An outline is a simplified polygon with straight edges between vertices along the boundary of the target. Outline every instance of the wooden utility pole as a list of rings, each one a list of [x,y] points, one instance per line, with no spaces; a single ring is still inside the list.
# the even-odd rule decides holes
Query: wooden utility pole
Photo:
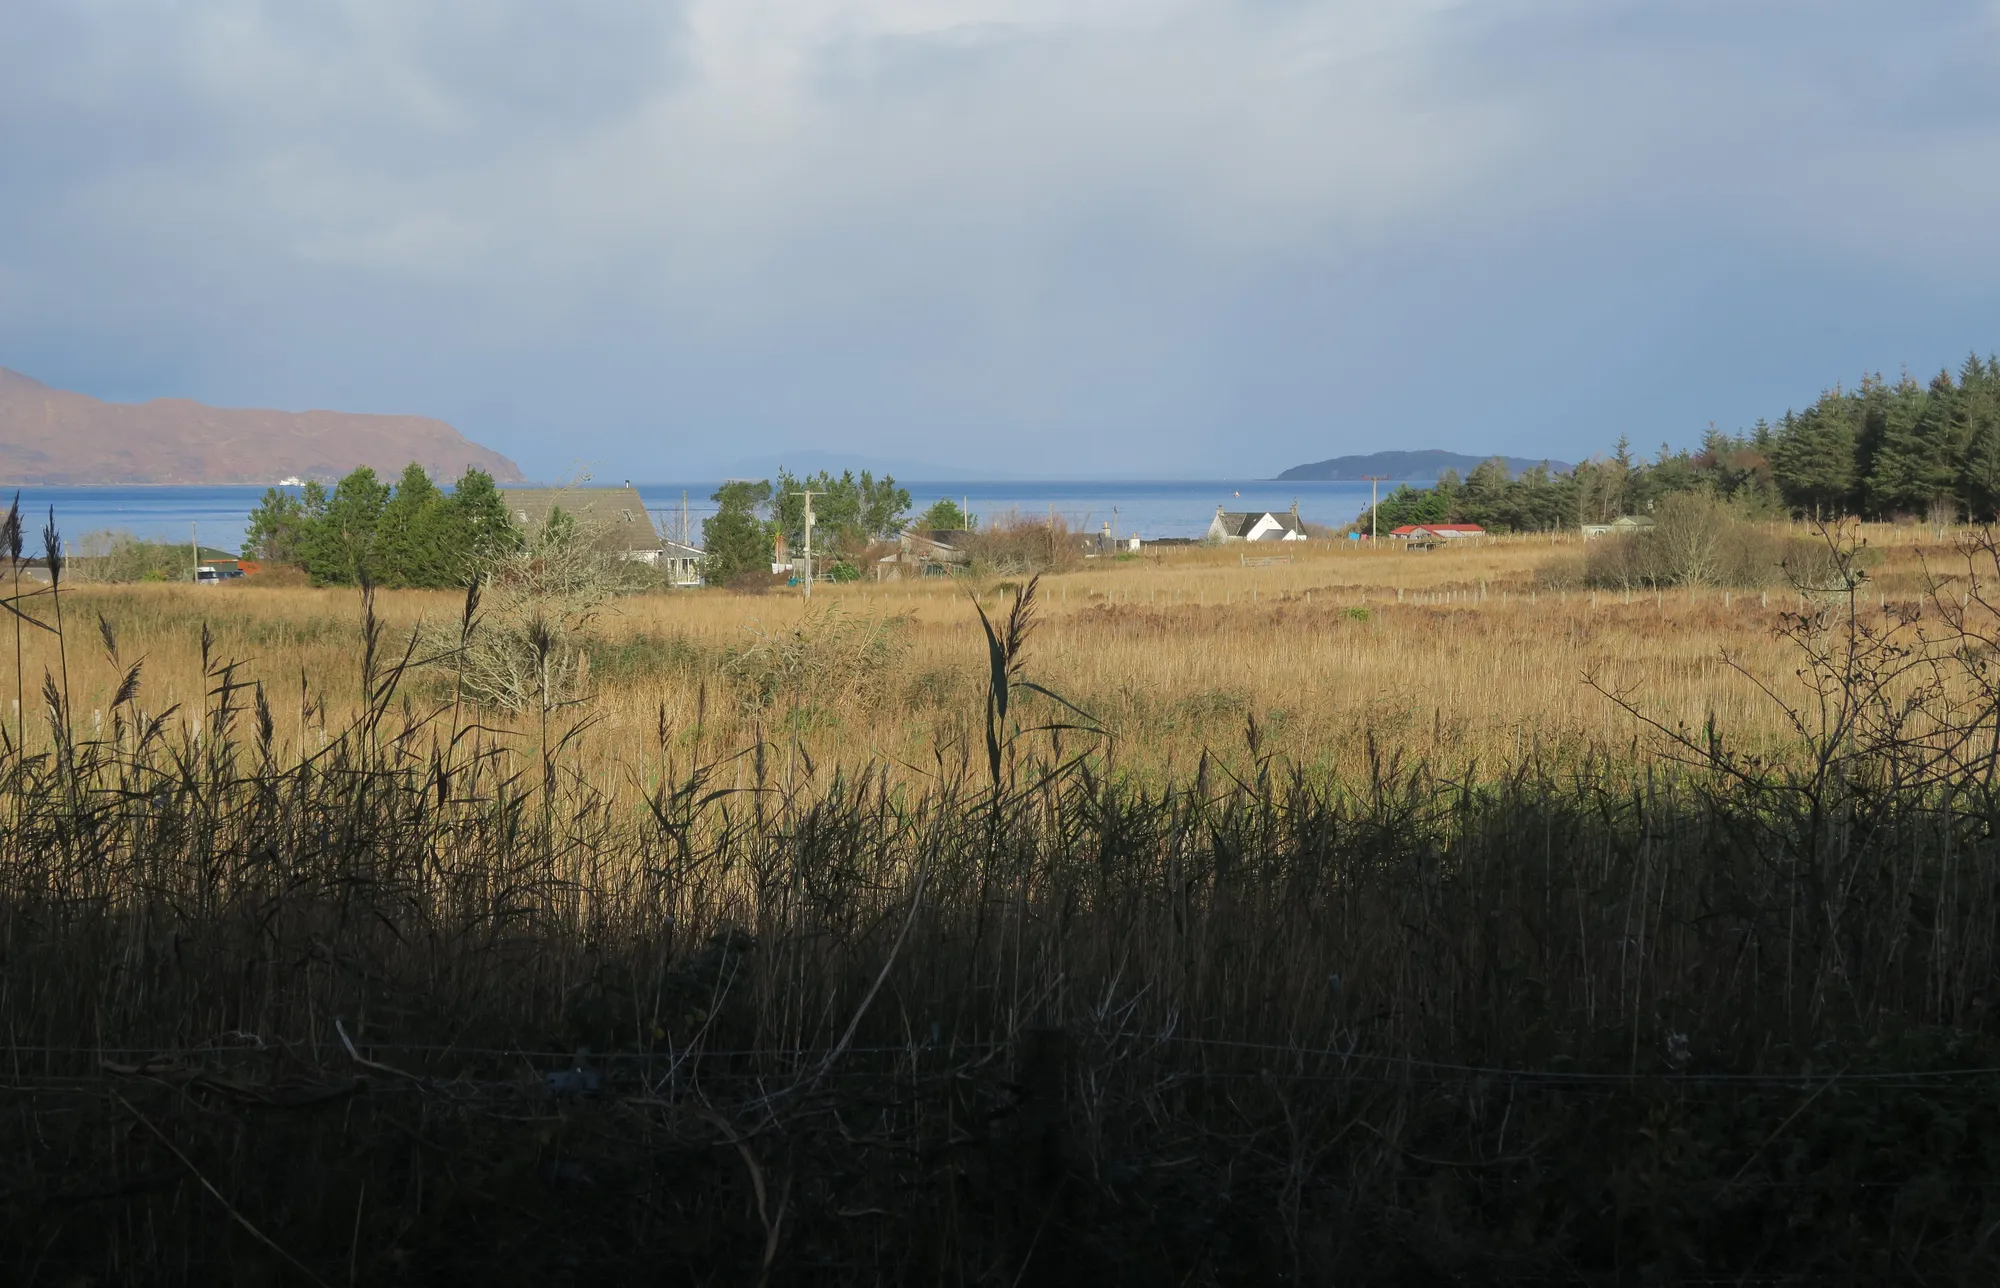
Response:
[[[1378,527],[1376,514],[1378,506],[1379,482],[1386,480],[1388,476],[1363,476],[1366,480],[1371,482],[1371,501],[1370,512],[1371,526],[1370,537],[1371,549],[1375,548]]]
[[[805,502],[804,521],[804,543],[801,557],[804,563],[804,599],[809,602],[812,594],[813,570],[811,547],[811,538],[814,519],[812,507],[812,497],[826,493],[803,490],[794,494],[803,496]]]
[[[198,523],[192,520],[190,524],[191,534],[191,551],[193,558],[193,565],[191,569],[191,581],[199,583],[199,572],[200,560],[198,538]]]

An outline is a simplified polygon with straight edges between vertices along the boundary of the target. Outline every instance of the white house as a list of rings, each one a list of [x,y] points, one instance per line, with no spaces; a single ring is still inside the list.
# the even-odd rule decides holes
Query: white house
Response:
[[[1295,505],[1289,512],[1228,512],[1219,507],[1206,535],[1208,540],[1218,542],[1253,541],[1292,541],[1305,540],[1306,536]]]

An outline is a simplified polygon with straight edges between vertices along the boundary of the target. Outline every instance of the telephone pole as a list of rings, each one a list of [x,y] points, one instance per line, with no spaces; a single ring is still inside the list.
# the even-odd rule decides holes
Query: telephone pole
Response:
[[[198,537],[198,523],[192,520],[190,524],[191,536],[191,552],[193,556],[193,566],[191,570],[191,581],[199,583],[199,571],[200,561]]]
[[[1371,522],[1370,541],[1370,548],[1374,550],[1377,537],[1377,517],[1379,482],[1386,480],[1388,476],[1363,476],[1371,485],[1371,495],[1370,518]]]
[[[809,603],[812,593],[813,569],[811,547],[811,538],[814,519],[812,507],[812,497],[826,493],[803,490],[793,494],[804,497],[804,540],[801,558],[804,564],[804,599]]]

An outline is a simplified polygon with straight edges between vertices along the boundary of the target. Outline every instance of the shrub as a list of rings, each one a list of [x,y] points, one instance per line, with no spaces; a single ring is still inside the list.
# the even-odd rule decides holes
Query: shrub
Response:
[[[980,529],[963,534],[972,573],[983,576],[1032,574],[1074,568],[1082,561],[1078,538],[1061,517],[1028,517],[1015,513],[997,517]]]
[[[556,510],[522,545],[491,559],[483,568],[465,618],[455,630],[436,631],[427,639],[428,652],[453,664],[457,689],[476,701],[512,711],[549,711],[581,701],[589,690],[589,649],[595,624],[610,599],[631,586],[634,577],[649,571],[605,553],[595,526]],[[473,629],[472,604],[482,606],[477,630]]]
[[[1565,553],[1550,557],[1534,570],[1534,583],[1539,590],[1558,591],[1574,589],[1591,585],[1588,557],[1582,553]]]
[[[737,684],[743,705],[754,713],[784,707],[823,707],[848,699],[867,704],[894,687],[897,668],[907,648],[907,616],[862,617],[849,614],[836,602],[807,607],[796,626],[770,631],[752,629],[753,641],[727,658],[726,669]]]
[[[1633,533],[1603,537],[1589,543],[1579,562],[1576,556],[1558,556],[1538,571],[1538,583],[1553,589],[1576,584],[1619,590],[1700,585],[1752,588],[1772,584],[1779,576],[1785,545],[1765,527],[1747,521],[1736,507],[1697,492],[1671,494],[1660,502],[1654,528]]]
[[[78,540],[70,552],[72,576],[79,581],[126,583],[150,581],[191,581],[194,566],[192,550],[188,544],[142,540],[129,532],[105,530],[88,533]]]

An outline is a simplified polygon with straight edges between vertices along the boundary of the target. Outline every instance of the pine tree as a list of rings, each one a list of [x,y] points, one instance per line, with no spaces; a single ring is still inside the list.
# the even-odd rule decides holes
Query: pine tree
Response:
[[[505,500],[500,493],[491,474],[477,467],[469,467],[455,484],[448,503],[448,520],[453,543],[450,550],[451,566],[445,569],[448,585],[461,585],[473,566],[490,561],[519,547],[523,539],[522,531],[510,518]]]
[[[759,511],[771,501],[772,490],[769,482],[734,481],[726,483],[710,497],[718,505],[717,513],[703,522],[704,560],[703,576],[710,585],[721,585],[746,574],[767,572],[771,561],[774,527],[760,519]]]
[[[340,480],[329,497],[322,513],[308,526],[300,551],[301,559],[314,584],[354,584],[365,570],[372,576],[368,564],[375,528],[390,497],[390,488],[381,482],[371,468],[362,466]]]
[[[1969,357],[1961,372],[1956,405],[1957,425],[1954,432],[1963,443],[1959,489],[1969,517],[1987,523],[2000,514],[2000,374],[1991,363],[1982,363],[1976,354]]]
[[[1928,391],[1906,375],[1888,395],[1881,439],[1874,455],[1867,490],[1868,510],[1876,517],[1926,513],[1938,500],[1952,496],[1957,475],[1945,426],[1952,392],[1950,375],[1941,373],[1942,393],[1936,380]]]
[[[1847,394],[1837,388],[1831,396],[1849,419],[1854,428],[1853,465],[1853,490],[1846,503],[1846,512],[1858,514],[1873,513],[1876,508],[1868,490],[1868,481],[1873,477],[1882,446],[1887,436],[1892,398],[1889,387],[1879,373],[1863,376],[1860,390],[1854,394]]]
[[[247,557],[273,563],[293,565],[301,563],[301,551],[307,528],[325,506],[324,488],[315,482],[306,485],[302,494],[296,495],[277,487],[268,488],[259,504],[250,514],[241,552]]]
[[[1845,512],[1855,489],[1855,426],[1842,397],[1834,390],[1800,415],[1787,411],[1772,440],[1772,469],[1775,482],[1786,505],[1799,512],[1817,515],[1837,515]]]
[[[420,464],[412,462],[406,467],[378,517],[370,547],[369,573],[379,584],[392,587],[430,587],[442,584],[438,562],[449,553],[438,549],[440,539],[446,536],[439,521],[446,499]]]
[[[940,498],[908,525],[920,531],[959,531],[968,529],[969,518],[957,502],[949,498]]]

